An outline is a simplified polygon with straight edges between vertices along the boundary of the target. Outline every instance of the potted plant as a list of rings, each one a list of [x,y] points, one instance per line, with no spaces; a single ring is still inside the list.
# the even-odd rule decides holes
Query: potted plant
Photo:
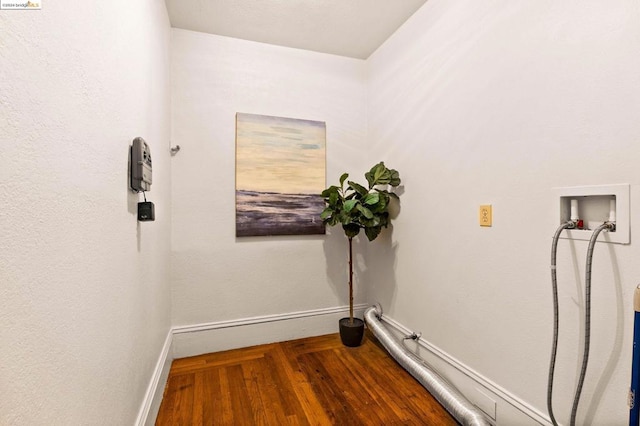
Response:
[[[375,240],[383,228],[390,224],[389,205],[392,197],[398,199],[398,195],[387,190],[388,186],[397,187],[401,182],[398,171],[385,167],[384,161],[373,166],[365,175],[368,185],[364,186],[352,181],[347,181],[348,173],[343,173],[339,180],[341,186],[331,186],[322,192],[325,208],[320,216],[324,224],[330,226],[341,225],[348,240],[349,288],[349,317],[340,319],[339,324],[341,340],[344,345],[353,347],[361,344],[364,331],[364,321],[358,318],[354,318],[353,309],[353,239],[363,230],[369,241]],[[345,189],[345,180],[347,184]]]

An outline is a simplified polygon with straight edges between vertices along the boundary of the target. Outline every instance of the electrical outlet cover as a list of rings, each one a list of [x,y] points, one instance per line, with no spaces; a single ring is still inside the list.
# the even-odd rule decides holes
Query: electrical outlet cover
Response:
[[[481,205],[479,209],[479,225],[485,227],[491,227],[492,225],[492,206],[490,205]]]

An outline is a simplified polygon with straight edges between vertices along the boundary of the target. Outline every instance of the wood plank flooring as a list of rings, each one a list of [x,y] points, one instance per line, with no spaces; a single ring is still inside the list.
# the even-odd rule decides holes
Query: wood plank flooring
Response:
[[[424,388],[390,357],[371,334],[367,334],[364,344],[356,349],[342,346],[339,336],[335,334],[216,353],[174,360],[157,419],[156,425],[355,425],[458,425],[455,421]]]

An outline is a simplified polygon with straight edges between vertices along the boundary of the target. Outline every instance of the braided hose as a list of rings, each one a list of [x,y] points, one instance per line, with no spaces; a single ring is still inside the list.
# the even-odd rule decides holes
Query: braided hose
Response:
[[[559,328],[559,310],[556,267],[557,249],[559,238],[563,230],[567,229],[571,229],[575,227],[575,223],[571,221],[562,224],[558,227],[554,234],[552,242],[551,259],[551,273],[552,281],[553,303],[553,313],[554,317],[553,324],[553,339],[548,379],[547,394],[547,406],[551,421],[554,426],[559,426],[553,413],[552,398],[554,375],[557,351]]]
[[[577,387],[575,394],[571,415],[570,425],[575,426],[577,411],[581,393],[583,386],[588,362],[590,345],[591,303],[591,276],[593,252],[598,235],[605,229],[610,230],[615,229],[615,225],[610,222],[606,222],[595,229],[590,239],[587,254],[585,274],[585,334],[582,365]]]

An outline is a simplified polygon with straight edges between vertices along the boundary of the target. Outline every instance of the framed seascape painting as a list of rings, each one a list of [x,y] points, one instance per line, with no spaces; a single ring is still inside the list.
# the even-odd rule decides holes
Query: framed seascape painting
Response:
[[[320,194],[325,187],[326,137],[326,127],[325,122],[241,113],[236,113],[236,236],[299,235],[324,234],[326,229],[319,217],[325,204]]]

